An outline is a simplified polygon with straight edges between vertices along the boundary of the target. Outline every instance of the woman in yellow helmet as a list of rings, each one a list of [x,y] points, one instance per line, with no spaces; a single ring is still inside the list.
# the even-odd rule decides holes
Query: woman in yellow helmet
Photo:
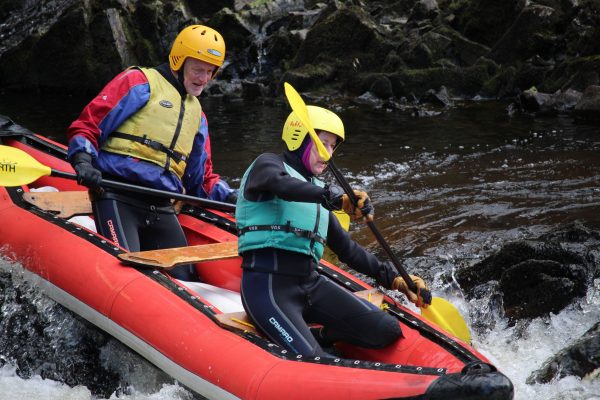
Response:
[[[317,266],[326,245],[347,265],[374,278],[384,287],[403,291],[415,303],[423,302],[422,298],[409,291],[391,264],[382,262],[352,240],[330,211],[342,209],[355,217],[372,219],[373,209],[366,192],[354,191],[359,199],[358,209],[354,209],[342,189],[334,185],[327,185],[315,177],[324,172],[327,167],[299,118],[292,112],[284,124],[282,137],[288,148],[281,155],[263,153],[252,163],[242,178],[237,204],[236,219],[240,234],[238,248],[243,259],[241,293],[244,306],[256,326],[275,342],[294,353],[309,356],[328,356],[323,347],[340,339],[363,347],[378,348],[386,346],[400,337],[402,333],[397,320],[370,303],[359,298],[317,272]],[[332,154],[345,137],[343,122],[336,114],[320,107],[307,106],[308,116],[326,150]],[[421,278],[413,277],[419,289],[427,287]],[[308,323],[320,324],[323,328],[310,330]]]
[[[93,208],[98,231],[129,251],[136,251],[185,246],[187,242],[170,201],[160,198],[146,197],[113,190],[97,190],[104,178],[221,201],[235,202],[237,192],[229,187],[212,169],[210,142],[206,117],[197,98],[222,65],[225,57],[225,41],[215,29],[200,25],[191,25],[182,30],[173,42],[168,62],[153,68],[131,67],[116,76],[83,110],[79,118],[72,123],[68,130],[69,147],[68,156],[76,172],[79,183],[93,189]],[[181,266],[172,271],[172,275],[182,280],[197,280],[195,272],[190,266]]]

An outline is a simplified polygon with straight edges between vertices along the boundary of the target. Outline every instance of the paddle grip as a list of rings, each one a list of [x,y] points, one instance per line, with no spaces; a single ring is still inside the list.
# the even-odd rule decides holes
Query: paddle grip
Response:
[[[399,261],[390,247],[377,228],[373,221],[367,221],[368,226],[379,243],[392,262],[394,266],[406,283],[411,291],[418,294],[418,288]],[[331,158],[328,163],[329,168],[332,173],[349,198],[354,207],[358,207],[358,200],[346,179],[335,165]],[[423,294],[424,290],[422,290],[422,298]]]
[[[184,201],[184,202],[203,207],[223,211],[234,212],[237,207],[233,204],[226,203],[172,192],[165,191],[114,181],[102,179],[100,186],[110,188],[160,197]],[[75,174],[53,169],[52,168],[51,173],[52,176],[68,179],[75,180],[78,178]]]

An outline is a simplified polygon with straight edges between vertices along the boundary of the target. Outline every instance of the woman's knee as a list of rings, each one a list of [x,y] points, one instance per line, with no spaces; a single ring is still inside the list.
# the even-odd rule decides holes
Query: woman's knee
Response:
[[[368,343],[365,347],[376,348],[383,348],[393,343],[403,335],[398,321],[393,317],[382,312],[381,318],[375,326],[375,329],[369,330],[369,336],[365,341]]]

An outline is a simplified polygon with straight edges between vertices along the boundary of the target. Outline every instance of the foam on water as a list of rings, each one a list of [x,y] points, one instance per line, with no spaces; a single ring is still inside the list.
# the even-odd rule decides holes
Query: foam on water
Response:
[[[43,379],[38,375],[32,377],[28,379],[22,379],[16,374],[17,367],[11,364],[7,364],[0,368],[0,400],[29,400],[33,399],[54,400],[105,400],[105,399],[93,396],[89,390],[83,386],[79,386],[71,387],[63,383],[48,379]],[[108,400],[193,400],[193,395],[182,387],[175,384],[164,384],[159,390],[153,393],[144,393],[130,387],[127,394],[112,394]]]
[[[515,400],[581,399],[592,400],[600,400],[600,377],[596,376],[586,379],[570,376],[545,384],[527,384],[526,381],[532,373],[541,367],[544,362],[575,341],[600,320],[600,280],[596,280],[596,284],[589,289],[587,296],[578,303],[572,304],[558,314],[509,327],[505,320],[500,321],[494,329],[483,335],[475,335],[473,345],[484,354],[504,373],[510,378],[515,386]]]
[[[43,379],[38,375],[34,376],[29,379],[23,379],[19,377],[16,372],[16,365],[7,364],[0,368],[0,400],[17,400],[34,399],[57,400],[88,400],[93,398],[87,387],[79,386],[72,388],[65,384],[47,379]]]

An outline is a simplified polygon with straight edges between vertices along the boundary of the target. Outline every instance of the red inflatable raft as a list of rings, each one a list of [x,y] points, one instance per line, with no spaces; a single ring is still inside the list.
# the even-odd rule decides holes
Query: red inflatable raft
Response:
[[[335,344],[341,358],[301,357],[287,352],[254,330],[244,318],[243,310],[236,303],[241,275],[240,260],[236,255],[236,228],[232,215],[217,210],[186,206],[179,216],[191,247],[174,251],[130,253],[72,219],[72,215],[90,213],[86,190],[69,179],[45,176],[26,186],[0,188],[0,234],[3,254],[43,278],[45,292],[56,301],[121,341],[194,392],[211,399],[416,399],[513,399],[513,387],[510,381],[473,348],[429,323],[356,277],[324,261],[320,265],[320,272],[351,291],[375,301],[382,301],[388,312],[398,319],[405,337],[387,348],[378,350],[360,349],[343,343]],[[20,149],[51,168],[71,172],[64,146],[32,133],[4,118],[0,118],[0,144]],[[195,261],[202,285],[176,281],[168,276],[162,267],[170,263],[186,262]],[[60,192],[46,193],[34,191],[43,187],[54,187]],[[0,153],[0,164],[6,162]]]

